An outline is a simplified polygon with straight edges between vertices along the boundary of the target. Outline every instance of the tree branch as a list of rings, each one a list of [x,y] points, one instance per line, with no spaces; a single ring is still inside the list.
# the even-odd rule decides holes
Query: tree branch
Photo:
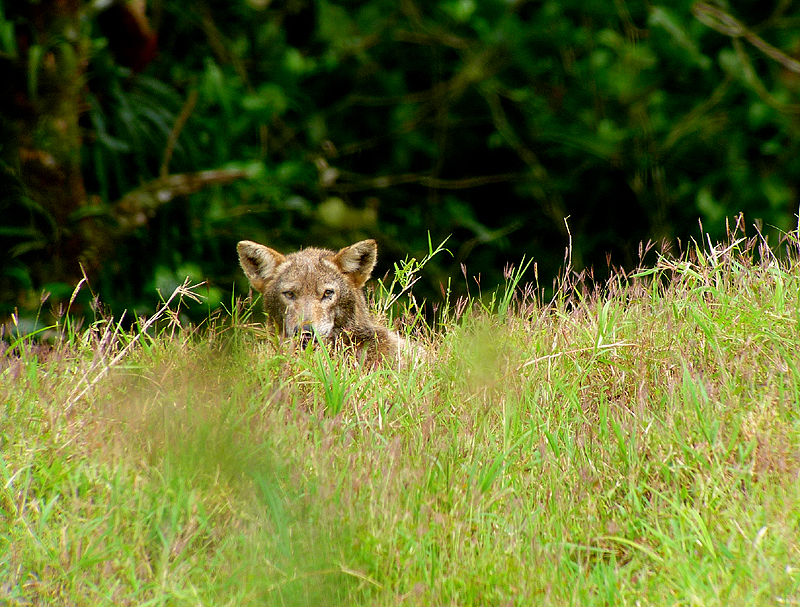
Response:
[[[164,176],[152,180],[129,192],[122,198],[112,205],[112,213],[121,227],[126,231],[131,231],[146,224],[159,208],[176,197],[186,195],[197,192],[211,185],[224,185],[249,176],[250,172],[244,169],[218,169],[205,171]]]
[[[780,64],[787,69],[796,73],[800,74],[800,62],[789,56],[765,41],[750,30],[746,26],[731,15],[718,8],[702,2],[695,2],[692,8],[693,15],[705,25],[719,32],[732,38],[743,38],[763,53]]]

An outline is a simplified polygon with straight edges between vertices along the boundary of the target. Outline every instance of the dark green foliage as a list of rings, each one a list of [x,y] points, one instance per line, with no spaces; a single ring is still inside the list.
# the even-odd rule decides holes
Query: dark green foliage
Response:
[[[689,0],[663,5],[626,2],[428,0],[419,2],[299,0],[178,2],[151,2],[149,20],[159,36],[159,55],[139,74],[120,66],[119,31],[93,14],[91,63],[88,67],[82,156],[87,203],[77,214],[102,218],[91,229],[113,226],[113,203],[157,176],[228,167],[247,169],[249,178],[167,201],[140,228],[115,238],[97,264],[93,285],[112,307],[153,306],[155,286],[167,291],[186,276],[210,280],[213,307],[236,280],[242,291],[247,286],[236,265],[235,241],[246,237],[286,251],[303,244],[336,247],[370,236],[380,244],[379,277],[399,258],[424,255],[428,240],[447,242],[454,256],[433,261],[419,293],[438,298],[438,284],[460,275],[462,262],[487,291],[500,282],[505,263],[534,258],[544,285],[558,272],[571,239],[573,267],[605,274],[608,265],[634,267],[642,241],[666,242],[698,234],[698,218],[712,237],[723,237],[726,218],[739,213],[784,231],[795,227],[800,166],[800,74],[754,47],[753,36],[788,55],[800,46],[800,27],[792,1],[732,7],[730,14],[753,35],[733,38],[696,18]],[[3,312],[23,302],[18,293],[41,289],[28,271],[36,262],[37,242],[60,236],[44,229],[52,210],[31,208],[23,191],[3,204],[15,222],[2,230]],[[6,28],[21,27],[8,14],[0,20]],[[710,10],[697,3],[693,9],[702,17]]]

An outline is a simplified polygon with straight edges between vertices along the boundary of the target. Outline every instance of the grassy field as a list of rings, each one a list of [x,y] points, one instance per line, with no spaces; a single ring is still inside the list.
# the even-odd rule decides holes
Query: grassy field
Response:
[[[593,291],[576,278],[562,281],[554,300],[541,302],[535,289],[513,289],[518,273],[492,303],[461,302],[446,309],[422,338],[430,347],[429,364],[405,371],[357,369],[351,357],[277,347],[235,309],[232,320],[192,331],[175,326],[177,295],[152,326],[127,333],[108,320],[80,330],[61,319],[61,341],[52,349],[23,342],[8,346],[0,362],[0,605],[373,605],[800,605],[800,264],[777,260],[758,242],[739,239],[717,247],[706,245]]]

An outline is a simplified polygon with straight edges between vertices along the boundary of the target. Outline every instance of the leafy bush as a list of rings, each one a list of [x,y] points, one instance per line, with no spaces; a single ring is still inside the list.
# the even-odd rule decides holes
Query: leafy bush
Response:
[[[454,257],[435,260],[421,289],[432,298],[464,262],[489,290],[502,281],[502,270],[509,259],[534,258],[545,284],[557,273],[570,240],[575,268],[591,268],[601,277],[610,264],[631,269],[638,261],[640,242],[650,239],[665,247],[696,232],[698,218],[713,237],[723,236],[727,217],[742,212],[780,232],[795,227],[798,164],[797,65],[787,55],[800,41],[797,22],[784,3],[740,7],[731,15],[703,2],[665,5],[562,1],[505,3],[446,0],[419,2],[300,0],[191,3],[184,0],[150,5],[149,23],[159,34],[159,56],[140,74],[120,65],[124,32],[84,5],[92,29],[82,125],[84,132],[81,154],[86,196],[62,223],[48,203],[17,188],[4,204],[10,211],[3,265],[6,311],[46,283],[66,282],[60,291],[70,293],[81,258],[105,301],[115,307],[154,307],[153,287],[167,276],[180,283],[186,273],[211,279],[215,302],[224,300],[232,282],[245,286],[236,269],[234,243],[244,237],[287,250],[311,244],[339,247],[364,236],[377,237],[381,246],[380,275],[399,257],[425,255],[428,233],[438,242],[449,236]],[[119,231],[120,200],[161,176],[210,169],[238,172],[238,182],[212,181],[188,195],[151,196],[135,227]],[[27,23],[7,10],[1,30],[20,36]],[[82,233],[84,247],[52,247],[52,242]],[[62,255],[63,272],[42,261],[48,255]],[[20,50],[15,67],[31,73]]]

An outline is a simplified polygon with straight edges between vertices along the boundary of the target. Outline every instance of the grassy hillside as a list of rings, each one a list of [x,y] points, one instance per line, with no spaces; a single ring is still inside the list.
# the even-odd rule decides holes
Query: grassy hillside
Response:
[[[694,247],[689,254],[591,292],[579,279],[564,280],[553,301],[541,302],[532,288],[487,304],[470,302],[452,306],[424,337],[432,351],[429,364],[412,370],[358,370],[349,357],[277,347],[235,310],[233,321],[190,332],[166,308],[147,331],[124,332],[107,320],[80,331],[61,320],[61,341],[53,350],[18,342],[0,357],[0,605],[771,605],[800,603],[800,276],[797,262],[779,261],[757,241],[739,239],[722,246]]]

